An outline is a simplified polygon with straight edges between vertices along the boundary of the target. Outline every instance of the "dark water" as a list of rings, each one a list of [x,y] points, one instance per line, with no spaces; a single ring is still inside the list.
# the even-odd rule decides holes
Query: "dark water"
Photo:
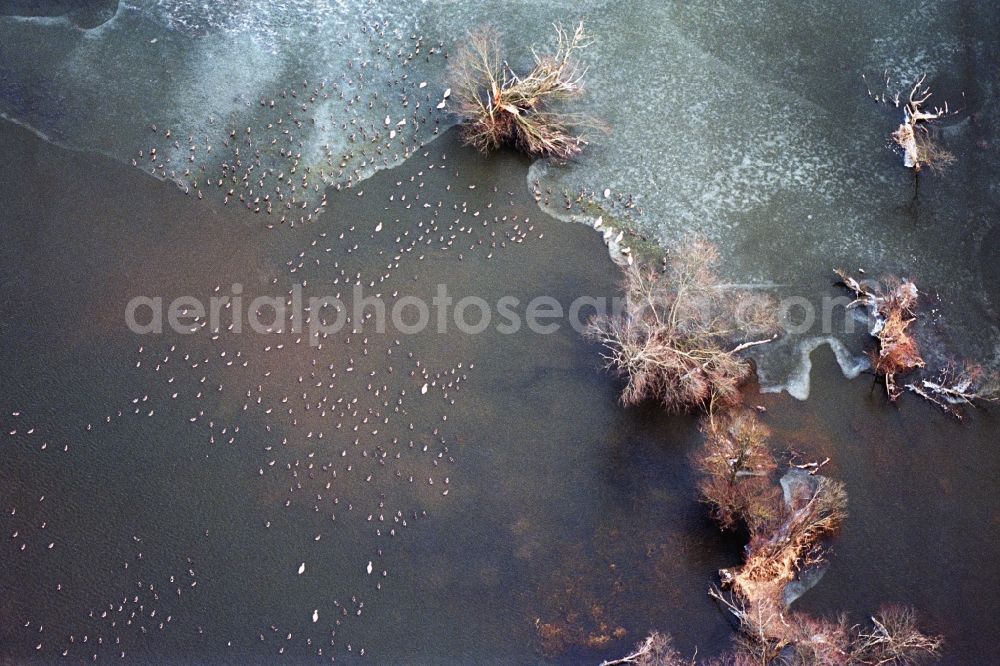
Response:
[[[232,209],[206,203],[109,162],[45,145],[21,129],[6,126],[5,163],[3,403],[6,463],[3,468],[4,531],[3,556],[3,655],[14,662],[56,660],[71,636],[103,637],[102,659],[123,651],[141,661],[264,663],[280,653],[293,660],[358,658],[361,646],[375,663],[516,662],[543,660],[534,625],[574,617],[589,636],[604,623],[628,635],[596,650],[569,647],[556,661],[593,661],[621,650],[652,626],[675,634],[681,647],[709,656],[729,644],[729,626],[703,593],[715,570],[738,560],[740,541],[719,536],[695,499],[688,455],[699,442],[693,421],[615,405],[617,383],[598,370],[599,352],[569,329],[552,335],[413,336],[397,347],[372,335],[370,360],[339,338],[322,350],[246,335],[212,341],[204,334],[138,339],[121,324],[124,303],[132,294],[198,294],[241,281],[249,294],[302,279],[322,294],[337,272],[309,261],[329,239],[354,225],[359,255],[338,253],[343,266],[372,267],[394,234],[376,232],[378,202],[423,170],[427,193],[494,215],[530,217],[535,227],[525,242],[485,252],[426,247],[424,261],[408,258],[383,287],[419,294],[445,279],[456,297],[549,294],[566,301],[579,294],[612,295],[615,275],[594,232],[541,217],[523,182],[524,161],[509,155],[482,162],[447,137],[407,164],[366,181],[364,198],[347,191],[331,199],[331,211],[310,227],[269,231]],[[778,447],[833,459],[828,471],[846,481],[852,508],[829,573],[797,606],[819,613],[850,612],[857,621],[887,600],[919,607],[929,627],[947,634],[951,663],[968,663],[994,649],[987,639],[996,601],[976,591],[995,588],[997,575],[982,565],[997,554],[996,460],[989,412],[960,424],[912,401],[894,410],[863,379],[844,381],[826,353],[816,353],[818,385],[808,402],[763,395]],[[376,437],[335,431],[333,418],[304,411],[298,378],[330,363],[359,369],[320,394],[358,396],[365,409],[377,407],[361,369],[384,369],[385,349],[395,349],[394,375],[377,374],[393,394],[418,395],[420,381],[407,375],[409,350],[434,373],[464,364],[454,406],[433,389]],[[145,617],[124,628],[87,614],[109,606]],[[400,232],[424,219],[400,202],[386,205]],[[409,520],[393,537],[366,516],[398,512]],[[385,467],[358,453],[379,446],[391,456]],[[368,560],[387,573],[379,590],[364,570]],[[435,487],[394,477],[395,472],[436,477]],[[69,653],[84,660],[92,647],[76,642]],[[222,366],[220,349],[249,365]],[[296,414],[280,414],[287,394]],[[354,509],[331,505],[331,494]],[[438,175],[425,167],[447,163]]]
[[[599,352],[568,328],[553,335],[422,335],[399,341],[372,335],[367,358],[357,336],[338,336],[319,349],[252,335],[137,338],[120,321],[130,294],[199,294],[240,281],[249,295],[303,280],[314,293],[333,293],[331,262],[376,278],[379,255],[402,230],[416,231],[426,208],[405,209],[397,193],[434,193],[435,200],[464,202],[486,250],[419,248],[424,260],[409,256],[381,287],[431,297],[431,286],[445,280],[457,300],[464,295],[571,298],[614,293],[614,272],[595,233],[539,215],[524,183],[525,162],[509,155],[484,162],[447,137],[404,166],[366,181],[364,198],[349,192],[331,199],[331,211],[310,227],[268,232],[227,207],[207,205],[137,173],[41,143],[22,130],[8,127],[3,141],[17,168],[6,172],[5,321],[18,324],[4,333],[4,423],[9,462],[4,469],[5,530],[19,535],[5,542],[5,653],[11,659],[56,659],[70,636],[101,636],[139,659],[264,661],[277,655],[350,658],[362,648],[377,662],[531,661],[539,658],[535,622],[558,622],[573,612],[588,635],[624,628],[629,639],[605,646],[619,648],[653,625],[678,623],[687,645],[725,645],[728,627],[702,593],[707,573],[734,561],[734,545],[719,537],[694,501],[687,454],[698,441],[691,422],[647,412],[640,419],[616,406],[616,383],[598,370]],[[152,618],[112,628],[87,612],[130,598],[138,581],[160,587],[126,607],[173,617],[162,632]],[[393,398],[405,391],[404,410],[374,434],[346,432],[380,403],[366,387],[374,380]],[[359,397],[360,415],[308,412],[300,394]],[[417,361],[434,373],[465,380],[446,399],[437,386],[418,396],[422,381],[407,374]],[[375,232],[378,205],[393,191],[392,228]],[[321,387],[300,388],[331,363],[342,373]],[[386,574],[378,590],[364,568],[370,559]],[[517,244],[513,224],[534,225],[525,242]],[[168,577],[199,584],[178,596]],[[376,451],[388,452],[387,465],[374,463]],[[87,647],[75,644],[70,653],[85,659]],[[57,194],[37,203],[39,187]],[[368,514],[383,515],[390,523],[368,522]],[[505,246],[489,247],[494,229]],[[563,659],[584,658],[570,647]],[[365,604],[358,617],[350,598]],[[334,601],[350,607],[343,619]],[[398,510],[408,527],[392,520]]]
[[[203,144],[221,145],[225,126],[271,122],[256,97],[274,96],[304,75],[344,82],[368,58],[385,68],[343,87],[365,97],[390,88],[418,100],[418,80],[440,95],[440,53],[403,66],[352,28],[380,19],[392,24],[392,54],[421,33],[428,42],[489,17],[535,41],[556,6],[522,3],[504,9],[434,3],[411,11],[366,4],[355,14],[324,2],[208,6],[180,2],[92,3],[15,3],[0,24],[0,110],[85,153],[57,147],[5,122],[0,133],[0,533],[0,662],[27,663],[120,659],[143,663],[361,662],[382,663],[592,663],[622,653],[651,627],[673,634],[682,650],[709,657],[727,648],[733,632],[705,593],[718,568],[739,562],[741,537],[720,535],[696,501],[688,456],[700,443],[694,420],[616,405],[618,383],[600,370],[599,350],[565,327],[552,335],[337,334],[313,348],[304,335],[133,335],[123,324],[124,303],[137,294],[206,298],[239,282],[246,297],[286,294],[296,282],[309,294],[348,293],[356,275],[376,293],[430,297],[441,282],[458,298],[610,296],[618,273],[595,232],[541,215],[526,185],[529,163],[508,153],[484,161],[447,133],[393,168],[329,196],[325,213],[292,229],[211,194],[201,201],[126,165],[139,149],[149,152],[151,122],[199,137],[196,165],[214,165]],[[827,271],[836,265],[911,272],[939,311],[925,314],[929,356],[972,353],[988,361],[996,334],[995,129],[995,11],[986,3],[917,3],[831,10],[812,3],[741,3],[740,11],[701,4],[557,7],[588,16],[600,37],[592,69],[595,111],[613,122],[615,134],[579,165],[547,174],[548,182],[637,192],[650,215],[641,221],[664,242],[695,229],[722,243],[733,281],[780,280],[782,294],[836,295]],[[979,410],[960,423],[908,397],[892,408],[866,375],[847,381],[825,347],[813,353],[811,381],[795,375],[800,339],[766,352],[766,387],[811,388],[806,402],[750,389],[750,401],[765,405],[776,448],[831,461],[824,469],[847,484],[850,512],[825,578],[795,604],[798,609],[862,621],[884,601],[913,604],[927,628],[946,635],[945,664],[1000,662],[994,640],[1000,528],[996,409]],[[945,138],[960,155],[957,171],[922,181],[919,201],[912,198],[912,180],[880,142],[896,120],[843,95],[862,69],[888,66],[908,74],[930,68],[948,99],[968,93],[970,113],[945,125]],[[394,95],[389,110],[360,103],[338,120],[381,126],[383,115],[411,118],[403,144],[411,148],[451,121],[414,112]],[[340,126],[296,134],[304,154],[329,141],[338,155],[350,147]],[[640,44],[660,59],[639,59],[630,80],[608,63],[629,62]],[[849,361],[869,343],[860,331],[841,338]],[[665,124],[647,114],[651,99],[681,113]],[[566,644],[542,644],[538,628],[561,628]],[[349,166],[367,174],[370,156],[354,155]],[[169,165],[184,168],[185,145]]]

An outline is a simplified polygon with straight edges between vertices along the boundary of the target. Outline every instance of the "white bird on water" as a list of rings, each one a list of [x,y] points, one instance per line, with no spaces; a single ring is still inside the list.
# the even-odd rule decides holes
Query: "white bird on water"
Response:
[[[373,562],[369,561],[366,568],[368,576],[369,574],[370,576],[373,570]]]
[[[317,624],[319,617],[318,609],[313,611],[312,618],[312,622]]]
[[[305,562],[301,563],[298,569],[298,575],[300,575],[304,574],[306,567]]]

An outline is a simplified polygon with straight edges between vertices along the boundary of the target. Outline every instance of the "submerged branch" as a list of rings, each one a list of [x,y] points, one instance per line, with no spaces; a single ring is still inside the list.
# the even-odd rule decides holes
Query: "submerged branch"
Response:
[[[961,407],[966,406],[974,407],[977,401],[994,402],[1000,400],[1000,374],[974,364],[967,364],[961,368],[951,365],[942,370],[934,380],[924,379],[915,384],[907,384],[906,388],[940,407],[945,411],[959,418],[962,416]]]

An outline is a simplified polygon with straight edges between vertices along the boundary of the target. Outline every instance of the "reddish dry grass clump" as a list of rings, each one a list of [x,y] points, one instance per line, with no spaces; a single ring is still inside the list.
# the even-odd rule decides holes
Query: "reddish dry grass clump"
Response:
[[[749,622],[770,624],[772,615],[778,617],[785,609],[785,587],[794,580],[802,569],[820,564],[824,556],[820,541],[838,528],[846,514],[846,494],[842,483],[820,476],[812,476],[799,470],[788,473],[783,481],[786,491],[784,504],[776,517],[769,524],[759,523],[752,532],[742,567],[720,571],[723,583],[743,604]],[[765,628],[761,631],[772,632],[775,628]]]
[[[872,629],[848,625],[844,616],[829,620],[789,611],[786,588],[804,568],[819,565],[825,559],[820,540],[838,529],[846,514],[846,495],[842,483],[795,470],[783,478],[785,502],[781,515],[769,524],[762,523],[752,526],[747,516],[741,516],[751,530],[751,536],[743,566],[720,571],[726,593],[713,587],[709,591],[740,623],[740,633],[735,650],[717,663],[731,665],[756,664],[787,664],[843,666],[915,664],[938,656],[942,638],[919,632],[912,610],[900,608],[884,608],[872,618]]]
[[[878,341],[878,349],[871,354],[872,366],[877,376],[883,376],[888,396],[894,402],[904,391],[897,383],[898,376],[926,367],[918,345],[909,328],[916,319],[917,289],[912,282],[894,277],[886,278],[881,285],[865,286],[841,270],[835,270],[842,283],[858,297],[848,306],[859,305],[864,306],[873,322],[871,333]],[[924,377],[915,382],[906,384],[905,388],[939,406],[947,412],[959,418],[963,416],[963,408],[981,402],[994,402],[1000,400],[1000,373],[977,364],[967,362],[963,364],[950,363],[931,378]]]
[[[757,664],[790,664],[834,666],[912,664],[937,655],[942,638],[918,632],[912,610],[887,608],[872,618],[873,629],[850,627],[844,617],[828,620],[789,611],[788,585],[799,578],[801,571],[821,565],[826,555],[821,541],[839,528],[846,515],[847,498],[843,483],[794,468],[781,478],[782,493],[776,495],[771,473],[776,467],[768,446],[769,432],[752,411],[746,410],[712,418],[706,426],[706,443],[695,462],[705,476],[700,484],[703,498],[715,507],[713,515],[724,528],[740,522],[751,533],[742,566],[720,570],[723,590],[712,587],[709,592],[739,621],[740,633],[735,650],[713,663],[730,666]]]
[[[707,421],[703,429],[706,438],[704,446],[694,457],[694,466],[703,474],[698,486],[703,501],[711,506],[713,519],[725,529],[732,529],[742,521],[753,531],[760,526],[774,521],[779,508],[780,494],[771,476],[777,466],[768,446],[769,430],[751,410],[742,410],[733,412],[726,412]]]
[[[889,399],[895,401],[903,391],[896,382],[897,376],[925,366],[916,341],[908,330],[911,323],[916,320],[915,311],[918,298],[917,286],[912,282],[892,277],[886,279],[885,284],[874,288],[863,285],[842,270],[835,270],[843,284],[856,295],[856,299],[851,305],[861,305],[865,307],[873,321],[871,333],[879,342],[878,350],[872,354],[872,364],[876,374],[883,377]]]
[[[754,335],[764,335],[777,331],[776,305],[767,296],[742,289],[725,288],[715,269],[719,259],[717,249],[706,241],[694,240],[678,248],[666,263],[663,272],[636,264],[626,267],[624,281],[624,308],[620,315],[598,317],[588,325],[587,336],[604,343],[608,367],[615,369],[629,380],[621,396],[624,404],[636,404],[648,399],[658,400],[671,412],[736,404],[740,398],[739,387],[750,373],[750,366],[738,353],[748,347],[773,338],[735,344]]]
[[[555,53],[535,55],[535,66],[525,77],[516,75],[500,55],[499,37],[494,29],[485,28],[471,34],[468,41],[455,56],[451,71],[452,86],[458,104],[457,113],[465,119],[463,130],[465,141],[485,153],[505,145],[512,145],[532,155],[568,159],[577,156],[588,142],[583,130],[599,126],[596,122],[584,115],[562,111],[561,105],[583,94],[583,78],[586,71],[577,60],[578,52],[591,43],[581,23],[572,34],[556,26],[557,40]]]
[[[770,431],[750,409],[715,412],[713,406],[734,406],[739,400],[739,384],[750,370],[736,354],[754,342],[733,345],[737,339],[776,328],[773,302],[723,289],[714,268],[719,258],[713,246],[694,240],[665,263],[663,272],[636,265],[626,267],[624,309],[619,316],[596,318],[588,333],[605,344],[607,363],[629,379],[621,399],[628,404],[654,397],[671,410],[708,407],[703,427],[706,443],[693,459],[702,476],[698,487],[703,500],[712,507],[713,518],[724,528],[745,527],[751,535],[742,565],[719,571],[723,589],[712,586],[708,593],[739,621],[740,633],[733,651],[709,662],[715,666],[788,665],[872,666],[913,664],[937,656],[943,639],[919,632],[911,610],[886,608],[872,618],[872,629],[849,626],[843,616],[830,621],[788,610],[796,591],[788,586],[825,561],[824,540],[839,528],[846,515],[847,496],[843,483],[814,474],[822,464],[795,465],[775,484],[777,465],[769,446]],[[907,329],[912,320],[918,292],[911,282],[896,280],[877,292],[838,272],[876,320],[872,333],[881,345],[872,363],[885,378],[891,398],[899,394],[894,376],[924,364]],[[602,663],[668,666],[694,664],[674,649],[670,637],[654,631],[627,656]],[[927,391],[955,390],[954,400],[966,398],[979,375],[970,370],[959,380]]]
[[[844,616],[831,620],[790,611],[790,584],[800,579],[803,572],[821,565],[827,556],[822,541],[838,529],[846,516],[847,495],[842,483],[813,473],[819,465],[796,465],[775,484],[774,473],[777,466],[769,446],[770,431],[753,411],[746,409],[707,415],[704,420],[705,444],[693,460],[703,476],[698,486],[704,501],[712,506],[714,518],[726,529],[740,524],[751,534],[742,565],[719,571],[723,589],[713,586],[708,591],[740,624],[734,649],[707,663],[713,666],[779,665],[784,666],[879,666],[915,664],[937,657],[943,639],[918,631],[912,610],[887,607],[871,618],[872,627],[850,626]],[[674,650],[670,636],[654,631],[628,655],[602,664],[632,664],[647,666],[678,666],[695,663]]]

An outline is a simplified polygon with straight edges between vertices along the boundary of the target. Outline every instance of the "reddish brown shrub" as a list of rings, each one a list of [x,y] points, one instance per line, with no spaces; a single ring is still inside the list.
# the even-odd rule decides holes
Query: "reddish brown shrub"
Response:
[[[740,402],[739,386],[750,374],[750,367],[738,354],[746,348],[773,338],[736,344],[752,335],[764,335],[777,330],[776,307],[771,298],[747,290],[724,288],[715,269],[719,259],[716,247],[702,240],[693,240],[678,248],[666,263],[663,272],[636,264],[626,266],[624,279],[625,307],[620,316],[600,316],[589,324],[587,334],[605,345],[607,365],[628,379],[621,400],[627,404],[635,404],[647,399],[657,400],[672,411],[730,405]]]

